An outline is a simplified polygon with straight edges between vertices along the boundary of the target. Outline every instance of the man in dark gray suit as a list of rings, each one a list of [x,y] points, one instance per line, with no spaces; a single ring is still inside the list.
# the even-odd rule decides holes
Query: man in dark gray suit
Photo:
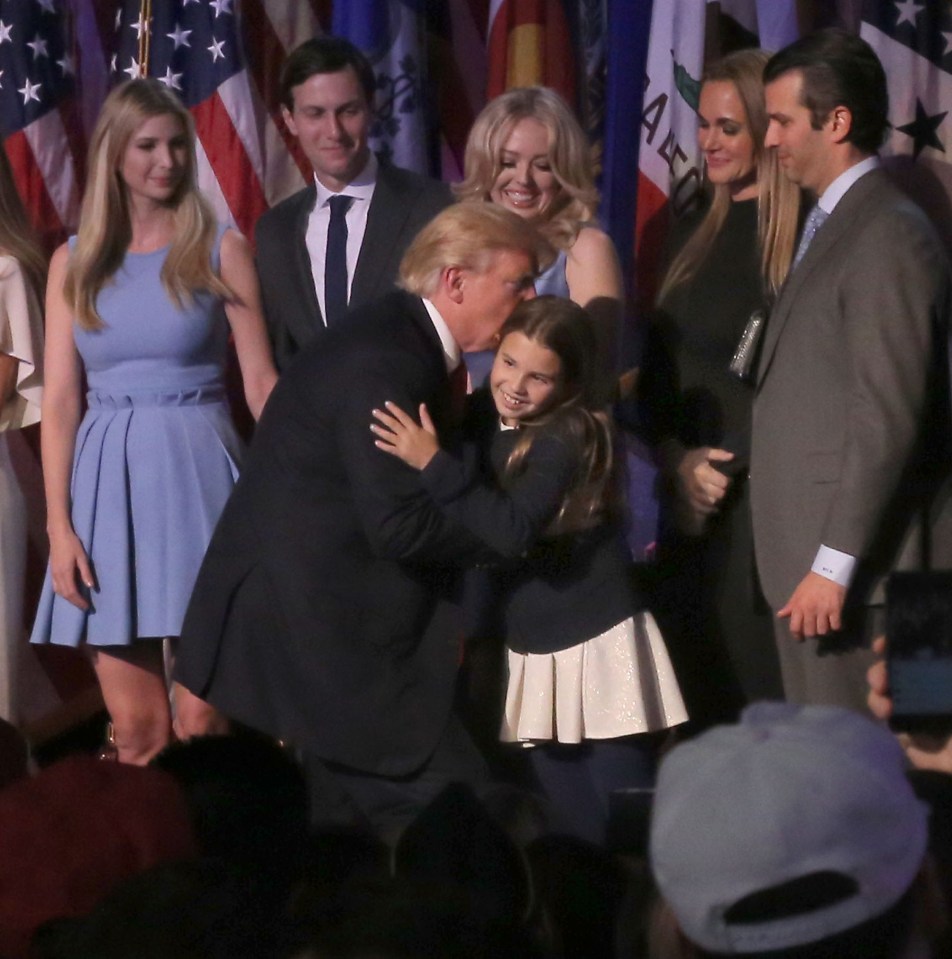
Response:
[[[305,41],[290,54],[281,72],[282,117],[314,170],[314,182],[264,214],[256,226],[256,259],[266,320],[279,371],[308,342],[325,334],[328,324],[339,319],[338,299],[332,290],[329,304],[325,284],[330,273],[340,278],[342,305],[360,306],[392,290],[402,256],[419,229],[453,200],[448,185],[378,161],[368,146],[375,81],[372,68],[361,52],[344,38],[322,37]],[[333,266],[332,209],[338,197],[345,197],[341,242],[346,249],[345,261]]]
[[[870,660],[869,639],[881,619],[883,578],[892,570],[952,565],[952,508],[947,338],[950,314],[950,272],[941,244],[924,213],[890,183],[876,155],[888,127],[888,98],[884,70],[872,49],[858,37],[834,29],[805,37],[773,56],[764,73],[769,126],[765,144],[776,152],[785,174],[817,198],[818,213],[808,218],[797,259],[770,317],[764,338],[754,404],[751,491],[757,567],[766,600],[777,613],[776,632],[786,694],[790,700],[865,708],[864,673]]]

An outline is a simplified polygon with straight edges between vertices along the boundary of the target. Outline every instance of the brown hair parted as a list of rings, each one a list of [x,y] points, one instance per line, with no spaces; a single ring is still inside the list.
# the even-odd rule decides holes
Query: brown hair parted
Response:
[[[399,269],[399,285],[409,292],[422,297],[431,297],[436,290],[443,270],[453,266],[480,272],[487,269],[495,253],[512,250],[526,253],[530,257],[535,273],[539,272],[554,259],[554,250],[534,226],[514,213],[492,205],[455,204],[442,211],[418,234],[404,256]]]
[[[713,63],[705,71],[701,83],[725,81],[733,85],[743,106],[754,145],[758,187],[758,236],[761,255],[761,270],[766,291],[773,297],[778,293],[789,271],[794,251],[800,206],[799,188],[783,174],[774,152],[763,147],[768,124],[762,75],[771,54],[757,49],[746,49],[732,53]],[[690,280],[707,254],[714,238],[721,230],[732,202],[728,184],[720,184],[713,187],[710,207],[693,234],[673,260],[664,278],[657,299],[660,304],[675,287]]]
[[[548,159],[553,174],[560,187],[559,194],[546,210],[538,228],[559,248],[568,248],[573,244],[582,224],[593,219],[597,210],[598,196],[593,179],[593,158],[590,143],[568,104],[553,90],[543,87],[523,87],[509,90],[490,101],[474,121],[465,148],[463,181],[453,188],[459,200],[470,202],[488,202],[490,192],[502,168],[502,151],[514,127],[523,119],[535,119],[547,129],[549,148]]]
[[[99,292],[121,266],[132,237],[127,190],[121,171],[125,150],[138,128],[151,117],[169,114],[180,120],[188,141],[185,165],[178,187],[168,204],[174,212],[174,236],[161,272],[162,283],[170,298],[179,306],[203,289],[228,299],[233,295],[211,267],[211,253],[217,226],[213,211],[196,186],[194,125],[189,111],[167,87],[155,79],[136,78],[119,85],[107,96],[93,132],[89,150],[87,183],[83,198],[75,247],[70,253],[63,293],[81,328],[99,329],[103,325],[95,306]]]
[[[520,473],[540,427],[548,427],[566,443],[579,459],[572,486],[566,491],[557,514],[546,530],[547,535],[560,535],[590,528],[602,522],[614,504],[613,461],[613,432],[607,411],[596,407],[598,369],[595,330],[586,310],[566,298],[545,295],[519,303],[500,330],[501,343],[509,334],[518,333],[556,354],[561,364],[559,385],[555,404],[540,417],[521,423],[524,428],[507,461],[503,481]]]

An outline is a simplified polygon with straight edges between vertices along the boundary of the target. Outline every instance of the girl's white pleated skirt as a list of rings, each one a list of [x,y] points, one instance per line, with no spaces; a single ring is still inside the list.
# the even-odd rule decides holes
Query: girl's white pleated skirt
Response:
[[[538,654],[507,651],[509,676],[501,739],[508,742],[556,741],[575,744],[587,739],[606,739],[666,729],[686,721],[687,713],[662,635],[651,613],[644,611],[586,642],[552,653]]]

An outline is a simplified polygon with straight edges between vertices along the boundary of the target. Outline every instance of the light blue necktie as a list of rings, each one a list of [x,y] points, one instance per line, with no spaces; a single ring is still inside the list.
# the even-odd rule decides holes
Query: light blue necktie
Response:
[[[811,210],[805,222],[801,238],[793,262],[791,269],[795,269],[805,254],[816,233],[826,220],[830,214],[820,208],[817,203]]]

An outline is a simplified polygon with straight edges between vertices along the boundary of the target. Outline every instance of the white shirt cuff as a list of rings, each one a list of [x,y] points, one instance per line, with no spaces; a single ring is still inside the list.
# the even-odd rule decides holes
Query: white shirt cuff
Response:
[[[812,572],[816,573],[846,588],[850,586],[857,562],[856,557],[821,544],[811,568]]]

